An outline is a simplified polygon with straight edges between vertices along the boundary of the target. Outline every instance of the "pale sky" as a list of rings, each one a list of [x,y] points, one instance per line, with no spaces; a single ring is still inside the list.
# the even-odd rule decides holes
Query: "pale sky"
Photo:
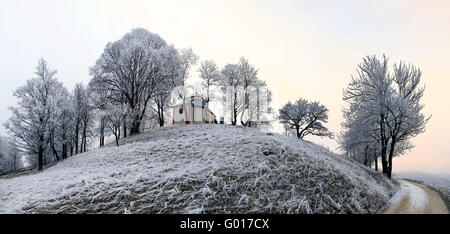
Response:
[[[433,115],[425,133],[414,139],[415,149],[400,158],[394,159],[393,171],[417,171],[439,173],[450,173],[450,147],[448,135],[450,131],[449,87],[450,79],[450,1],[261,1],[201,0],[195,1],[113,1],[79,1],[20,1],[0,0],[0,123],[5,122],[10,115],[7,107],[16,104],[11,92],[31,78],[39,57],[45,58],[51,67],[58,70],[58,78],[69,90],[78,82],[88,83],[88,68],[93,65],[102,52],[107,42],[118,40],[133,28],[142,27],[158,34],[168,42],[178,48],[191,47],[201,59],[212,59],[220,66],[238,61],[239,57],[244,56],[259,70],[259,77],[267,82],[276,94],[276,109],[289,100],[294,101],[301,97],[319,101],[330,109],[328,128],[337,134],[340,129],[342,102],[342,90],[348,84],[351,74],[356,74],[356,66],[366,54],[375,54],[380,56],[384,53],[390,58],[391,64],[400,60],[413,63],[423,70],[422,82],[427,85],[424,98],[425,113]],[[309,139],[333,150],[338,146],[333,141],[316,138]],[[1,125],[0,134],[5,136],[6,130]]]

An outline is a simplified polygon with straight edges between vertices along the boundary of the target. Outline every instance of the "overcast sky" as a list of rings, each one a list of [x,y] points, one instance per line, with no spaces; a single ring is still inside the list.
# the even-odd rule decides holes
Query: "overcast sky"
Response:
[[[5,122],[10,115],[7,107],[16,104],[11,92],[31,78],[39,57],[45,58],[51,67],[58,70],[57,78],[70,90],[78,82],[88,83],[88,68],[93,65],[107,43],[118,39],[133,28],[142,27],[160,35],[169,43],[178,48],[191,47],[201,59],[213,59],[219,66],[238,61],[239,57],[244,56],[259,69],[259,77],[267,82],[275,92],[277,100],[276,105],[301,98],[319,101],[330,109],[328,128],[336,134],[340,130],[342,99],[342,92],[363,56],[373,54],[380,56],[384,53],[390,58],[391,64],[403,60],[414,64],[423,70],[422,80],[426,87],[424,99],[426,114],[433,115],[426,132],[412,140],[417,147],[394,162],[393,171],[414,171],[450,173],[450,147],[448,135],[450,131],[449,87],[450,83],[450,1],[260,1],[205,0],[201,1],[111,1],[79,1],[20,1],[0,0],[0,123]],[[310,139],[333,150],[338,146],[332,140]],[[1,125],[0,134],[5,136],[6,130]]]

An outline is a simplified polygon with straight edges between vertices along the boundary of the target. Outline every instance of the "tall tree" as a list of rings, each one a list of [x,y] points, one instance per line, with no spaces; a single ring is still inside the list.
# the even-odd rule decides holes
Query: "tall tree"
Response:
[[[243,93],[242,98],[242,103],[243,103],[241,111],[241,116],[240,120],[242,125],[250,127],[252,123],[253,115],[254,113],[251,108],[252,107],[251,103],[251,92],[250,87],[254,87],[257,83],[258,79],[258,70],[254,66],[250,64],[246,58],[242,57],[241,56],[238,66],[239,77],[242,88]]]
[[[88,98],[86,89],[83,84],[79,83],[75,85],[75,86],[72,92],[71,99],[72,103],[72,107],[74,111],[74,129],[73,127],[74,135],[74,144],[75,154],[82,153],[83,145],[84,141],[83,140],[83,123],[85,116],[85,114],[87,107]]]
[[[61,104],[59,108],[59,112],[58,119],[59,119],[57,127],[57,134],[60,144],[61,151],[61,155],[62,159],[68,158],[70,144],[72,143],[73,135],[73,127],[75,111],[72,107],[69,93],[65,89],[62,99]]]
[[[209,110],[209,104],[212,96],[212,92],[211,88],[214,86],[218,85],[220,81],[220,73],[219,69],[214,61],[210,60],[206,60],[201,63],[198,71],[200,72],[200,77],[202,80],[202,85],[203,87],[206,91],[206,106]],[[208,115],[205,119],[209,119]]]
[[[163,80],[172,75],[170,68],[176,63],[180,62],[174,47],[169,45],[158,35],[141,28],[134,29],[119,40],[115,42],[107,44],[103,53],[97,61],[95,65],[91,67],[90,72],[93,77],[92,84],[108,90],[110,94],[109,99],[119,105],[126,104],[127,108],[127,116],[129,119],[131,127],[131,134],[137,134],[140,130],[141,122],[145,115],[150,101],[155,95]]]
[[[123,110],[124,110],[122,106],[116,106],[112,104],[110,104],[107,111],[108,115],[106,117],[106,127],[107,125],[111,132],[115,137],[115,140],[116,146],[119,146],[120,134],[120,127],[124,120],[123,119]]]
[[[99,146],[102,147],[105,145],[106,129],[106,122],[108,106],[108,99],[109,93],[108,95],[108,90],[99,88],[91,84],[93,83],[89,83],[89,88],[91,91],[91,97],[92,107],[98,120],[98,125],[96,131],[97,133],[98,131],[99,139]]]
[[[210,95],[210,90],[212,86],[219,84],[220,78],[220,72],[215,62],[211,60],[206,60],[201,63],[198,71],[200,72],[200,77],[202,80],[202,84],[206,91],[206,102],[209,103],[211,94]]]
[[[391,76],[388,71],[388,59],[385,55],[381,61],[375,56],[368,56],[364,58],[362,63],[358,65],[358,77],[353,77],[348,87],[344,91],[344,99],[348,104],[348,109],[344,109],[344,116],[347,122],[355,122],[349,125],[345,131],[349,132],[356,131],[351,128],[363,128],[379,144],[382,170],[390,179],[392,171],[392,158],[403,153],[404,151],[413,148],[409,139],[423,132],[426,124],[429,119],[421,113],[423,106],[420,101],[423,95],[424,89],[419,87],[421,71],[412,65],[406,65],[402,62],[398,65],[394,65],[394,72]],[[363,125],[356,123],[365,119],[371,119],[375,124],[369,125]],[[357,121],[349,119],[353,116],[358,116]]]
[[[172,92],[175,88],[179,86],[184,85],[186,72],[184,63],[181,59],[180,55],[177,50],[172,50],[171,53],[177,53],[170,55],[173,57],[173,61],[164,67],[166,76],[161,82],[158,89],[157,89],[153,99],[153,103],[151,103],[151,108],[158,123],[160,127],[163,127],[165,123],[165,113],[170,105],[170,100]]]
[[[55,105],[55,113],[54,117],[50,123],[50,139],[49,145],[54,157],[54,160],[57,161],[67,158],[67,150],[70,139],[71,132],[72,128],[72,118],[74,113],[72,107],[69,97],[69,93],[66,88],[62,87],[61,86],[60,95],[56,100]]]
[[[226,99],[230,101],[224,105],[229,105],[231,117],[230,121],[231,121],[232,125],[237,125],[237,118],[240,109],[239,105],[238,96],[238,88],[241,84],[241,79],[240,81],[239,74],[238,65],[234,64],[227,64],[221,71],[222,75],[222,79],[221,84],[225,93]]]
[[[186,105],[185,105],[188,93],[188,88],[186,85],[186,81],[190,76],[190,72],[193,66],[198,63],[199,57],[193,52],[192,48],[182,48],[179,53],[180,57],[181,69],[180,67],[179,83],[172,91],[171,95],[176,100],[171,101],[181,101],[183,106],[184,119],[187,120],[188,118],[188,113]]]
[[[62,90],[62,85],[55,77],[57,71],[49,68],[46,61],[41,58],[38,63],[35,73],[36,77],[28,80],[24,86],[20,87],[14,91],[13,95],[18,99],[18,103],[17,107],[11,107],[12,115],[5,125],[10,134],[17,140],[17,146],[21,149],[29,153],[38,153],[38,167],[40,171],[43,168],[44,154],[49,145],[51,133],[51,121],[55,119],[58,99],[63,95]]]

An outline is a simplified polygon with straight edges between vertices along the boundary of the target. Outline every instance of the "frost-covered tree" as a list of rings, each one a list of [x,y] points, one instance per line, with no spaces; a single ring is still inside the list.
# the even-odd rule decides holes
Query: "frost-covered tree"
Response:
[[[206,91],[206,102],[209,103],[210,101],[210,96],[211,96],[210,92],[211,87],[216,85],[219,84],[220,78],[220,72],[215,62],[211,60],[205,60],[207,61],[203,61],[200,65],[200,67],[198,70],[200,74],[200,78],[202,79],[202,85]]]
[[[384,55],[382,61],[378,60],[375,56],[368,56],[364,58],[362,63],[357,66],[358,77],[352,77],[352,80],[346,90],[344,90],[344,100],[349,103],[349,109],[344,111],[357,115],[360,121],[363,119],[373,119],[376,123],[372,129],[368,129],[377,139],[381,147],[380,153],[383,171],[385,173],[387,173],[387,164],[386,155],[389,138],[386,128],[386,120],[388,115],[387,110],[388,102],[393,90],[391,87],[392,81],[389,77],[388,68],[388,58]]]
[[[279,118],[281,123],[285,126],[289,126],[295,133],[298,138],[301,139],[308,135],[324,136],[331,137],[332,135],[324,125],[328,120],[328,109],[323,105],[318,102],[309,102],[306,100],[301,98],[294,103],[289,102],[285,105],[279,110]]]
[[[189,78],[192,67],[198,62],[199,58],[194,52],[191,48],[183,48],[181,49],[180,50],[180,58],[181,64],[180,77],[182,81],[181,85],[184,86],[187,79]]]
[[[205,98],[206,102],[206,107],[209,108],[209,104],[213,95],[212,93],[213,93],[212,87],[214,87],[218,85],[220,81],[220,73],[219,69],[214,61],[210,60],[205,60],[207,61],[203,61],[200,65],[200,67],[198,70],[200,74],[200,78],[202,79],[202,86],[206,92]]]
[[[87,150],[88,142],[87,142],[91,135],[91,132],[93,124],[93,116],[92,107],[90,101],[91,99],[90,94],[91,94],[89,89],[87,88],[83,91],[85,91],[85,100],[84,105],[82,110],[80,110],[81,114],[82,125],[81,142],[81,148],[80,152],[86,152]]]
[[[90,104],[90,93],[89,89],[82,84],[78,82],[75,86],[71,95],[72,107],[74,111],[74,129],[73,127],[74,137],[73,139],[75,154],[86,152],[88,134],[92,123],[92,108]]]
[[[106,130],[107,126],[106,125],[108,105],[109,100],[108,97],[109,95],[108,90],[96,87],[91,84],[93,83],[89,83],[89,88],[91,91],[91,101],[93,110],[97,120],[97,126],[95,130],[98,134],[99,138],[99,146],[102,147],[105,145]]]
[[[65,89],[64,94],[64,98],[63,96],[60,108],[58,117],[59,121],[57,127],[57,136],[60,143],[62,159],[68,158],[70,146],[72,143],[73,136],[74,130],[73,132],[73,127],[75,112],[70,99],[70,95]]]
[[[169,45],[158,35],[141,28],[134,29],[117,41],[107,44],[102,54],[90,71],[93,78],[92,84],[105,89],[110,93],[109,99],[117,105],[126,104],[127,114],[131,127],[131,134],[137,134],[140,130],[141,122],[145,116],[151,100],[156,94],[163,80],[172,75],[172,70],[173,64],[180,62],[175,48]]]
[[[250,64],[246,58],[241,57],[238,65],[238,72],[243,94],[242,95],[241,117],[240,118],[242,126],[252,127],[252,120],[254,117],[254,113],[250,108],[255,106],[250,104],[250,98],[251,90],[249,90],[250,86],[254,88],[258,81],[258,70],[254,66]]]
[[[198,62],[199,58],[194,52],[191,48],[182,48],[179,52],[181,67],[180,65],[179,85],[174,89],[172,91],[173,98],[172,103],[179,102],[183,103],[183,107],[184,119],[188,119],[188,112],[184,103],[186,103],[187,95],[190,95],[186,86],[186,81],[190,76],[190,72],[194,65]]]
[[[68,147],[71,143],[73,131],[73,117],[75,112],[72,107],[69,93],[65,87],[61,87],[60,93],[61,95],[57,98],[55,111],[55,115],[50,124],[50,138],[49,147],[53,154],[55,162],[56,161],[67,158],[68,154]]]
[[[414,146],[410,143],[410,139],[425,131],[425,127],[430,117],[426,117],[422,112],[424,105],[420,103],[421,99],[423,96],[425,87],[419,87],[422,71],[413,65],[401,62],[397,65],[395,63],[393,67],[394,73],[392,79],[393,79],[394,89],[393,96],[389,101],[389,105],[387,105],[388,113],[389,113],[386,124],[390,141],[389,145],[388,164],[389,165],[387,173],[389,178],[391,177],[392,169],[392,158],[401,154],[406,150],[410,149]]]
[[[393,68],[394,72],[391,75],[388,70],[388,59],[385,55],[381,61],[375,56],[368,56],[364,58],[362,63],[358,65],[358,77],[353,77],[348,87],[344,91],[344,99],[348,104],[347,109],[344,109],[344,116],[348,123],[344,130],[344,134],[353,135],[352,132],[367,132],[379,145],[379,147],[373,147],[379,150],[383,172],[390,178],[392,171],[392,158],[401,154],[406,150],[411,149],[412,145],[409,141],[411,138],[423,132],[428,119],[421,112],[424,106],[419,102],[423,95],[424,89],[419,86],[421,71],[412,65],[407,65],[402,62],[398,65],[395,64]],[[359,123],[364,120],[371,120],[372,124],[366,125]],[[355,115],[358,118],[352,119]],[[357,131],[353,128],[360,128]],[[352,141],[350,137],[347,141]]]
[[[35,73],[36,77],[28,80],[25,85],[20,87],[14,91],[13,95],[18,99],[17,107],[11,107],[12,115],[10,119],[4,124],[11,136],[15,138],[17,142],[16,144],[19,149],[29,153],[38,153],[38,167],[41,171],[43,166],[44,153],[48,148],[52,131],[51,127],[55,125],[51,123],[56,120],[57,114],[58,104],[60,97],[64,95],[62,84],[55,79],[56,71],[49,68],[46,61],[41,58],[38,63]]]
[[[272,116],[273,112],[271,105],[272,101],[272,93],[269,89],[265,81],[261,80],[257,80],[254,86],[255,88],[253,94],[253,99],[251,109],[252,117],[250,125],[258,127],[269,126],[273,118]]]
[[[338,140],[341,145],[341,148],[346,152],[347,156],[352,158],[357,161],[367,166],[375,165],[375,169],[378,170],[378,161],[380,149],[377,141],[378,137],[377,132],[373,130],[377,123],[372,119],[367,119],[358,117],[358,112],[344,111],[344,118],[346,121],[342,123],[342,127],[346,130],[340,133]]]
[[[124,115],[123,114],[124,110],[123,106],[117,106],[113,104],[109,104],[107,108],[106,113],[107,113],[106,118],[106,125],[114,136],[116,145],[119,146],[119,141],[121,133],[120,134],[120,129],[122,124],[124,120],[123,119]]]
[[[163,127],[165,123],[165,113],[170,105],[170,100],[173,89],[179,86],[184,85],[185,81],[185,76],[186,72],[179,54],[177,50],[171,50],[170,52],[175,54],[171,54],[172,60],[162,69],[166,69],[165,74],[165,78],[161,82],[153,98],[150,106],[157,121],[160,127]]]
[[[271,100],[271,93],[265,81],[258,79],[258,71],[254,66],[250,64],[246,58],[241,57],[237,64],[228,64],[221,70],[217,84],[219,84],[224,94],[224,105],[226,110],[230,115],[230,121],[232,125],[236,125],[239,117],[242,125],[249,127],[261,127],[270,123],[269,116],[272,112],[270,106]]]
[[[229,103],[225,103],[225,105],[229,106],[231,117],[230,121],[232,125],[237,125],[237,119],[240,109],[238,97],[238,88],[241,84],[241,79],[240,81],[239,74],[238,65],[234,64],[227,64],[221,71],[222,76],[221,77],[221,84],[225,93],[225,95],[230,94],[227,98],[229,101]],[[232,90],[227,90],[227,88],[230,89]]]

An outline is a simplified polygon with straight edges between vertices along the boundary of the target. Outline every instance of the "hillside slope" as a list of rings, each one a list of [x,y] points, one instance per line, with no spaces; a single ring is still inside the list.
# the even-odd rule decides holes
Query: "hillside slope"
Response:
[[[180,127],[166,128],[161,131],[146,133],[130,138],[137,142],[129,143],[119,147],[106,147],[72,157],[40,173],[5,179],[0,179],[0,213],[215,213],[374,213],[385,204],[399,186],[383,176],[314,144],[298,140],[292,137],[262,132],[256,129],[221,125],[191,125]]]

